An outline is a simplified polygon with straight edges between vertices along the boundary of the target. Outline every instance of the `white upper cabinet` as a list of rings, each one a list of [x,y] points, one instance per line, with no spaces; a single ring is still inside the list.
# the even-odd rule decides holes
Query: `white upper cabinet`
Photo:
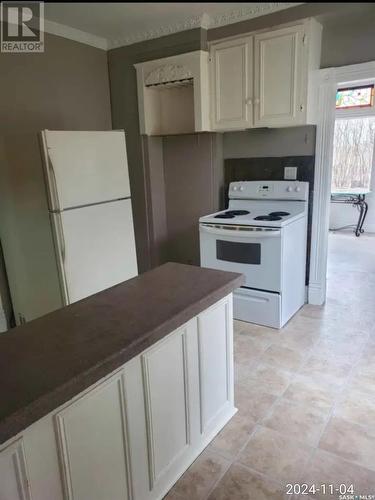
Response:
[[[252,72],[253,48],[253,37],[246,37],[214,44],[211,47],[211,106],[212,130],[242,129],[251,127],[253,123],[252,96],[253,92],[253,76]]]
[[[314,109],[315,89],[312,84],[313,80],[311,72],[319,68],[320,64],[321,38],[321,25],[312,19],[299,24],[254,35],[254,127],[277,127],[298,125],[315,122]]]
[[[321,38],[322,26],[313,19],[306,19],[298,22],[210,43],[209,52],[199,51],[147,62],[136,64],[140,127],[141,134],[152,135],[164,135],[211,131],[242,130],[255,127],[284,127],[316,123],[316,109],[317,89],[313,72],[320,67]]]
[[[232,130],[256,127],[282,127],[299,125],[316,122],[315,110],[316,89],[312,72],[320,67],[321,36],[322,26],[312,18],[293,25],[289,25],[271,30],[264,30],[245,37],[228,39],[219,43],[212,43],[210,47],[211,73],[211,122],[213,130]]]
[[[305,104],[302,100],[301,89],[303,66],[303,54],[302,47],[304,35],[303,25],[255,35],[254,39],[255,45],[254,74],[255,78],[254,85],[254,123],[256,127],[288,125],[298,124],[302,122],[303,110]]]

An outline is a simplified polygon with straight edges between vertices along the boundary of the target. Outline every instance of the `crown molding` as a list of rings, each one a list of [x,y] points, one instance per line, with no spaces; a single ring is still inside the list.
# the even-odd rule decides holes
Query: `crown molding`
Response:
[[[223,14],[212,16],[206,13],[200,16],[194,16],[189,18],[182,22],[164,26],[160,26],[154,29],[137,33],[133,35],[108,40],[108,49],[112,49],[130,45],[141,42],[196,28],[211,29],[243,21],[282,10],[302,4],[302,2],[297,3],[285,2],[274,2],[272,3],[261,3],[240,9],[233,9]]]
[[[204,13],[199,16],[193,16],[177,23],[157,27],[149,30],[118,38],[108,39],[58,23],[45,19],[44,22],[44,31],[51,34],[59,36],[104,50],[108,50],[130,45],[144,41],[150,40],[184,31],[198,28],[205,29],[211,29],[247,20],[303,4],[301,3],[282,2],[269,3],[260,3],[239,9],[233,9],[222,14],[214,16]]]
[[[303,3],[281,2],[275,2],[271,3],[260,3],[252,6],[239,9],[234,9],[226,13],[214,16],[210,18],[211,22],[209,28],[215,28],[243,21],[282,10],[302,4]]]
[[[182,22],[158,27],[153,29],[137,33],[132,35],[119,38],[109,39],[109,49],[118,48],[153,39],[196,28],[202,28],[202,22],[206,24],[208,15],[204,14],[201,16],[194,16],[189,18]]]
[[[109,46],[108,40],[106,39],[68,26],[45,19],[44,22],[44,31],[48,33],[72,40],[104,50],[108,50]]]

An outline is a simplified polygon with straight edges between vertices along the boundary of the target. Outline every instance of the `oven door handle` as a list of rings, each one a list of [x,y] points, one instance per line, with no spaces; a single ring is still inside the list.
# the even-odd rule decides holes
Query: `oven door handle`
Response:
[[[248,230],[244,229],[240,230],[227,229],[217,228],[206,225],[200,224],[200,231],[202,232],[209,233],[214,235],[223,236],[228,236],[239,237],[249,239],[255,238],[259,239],[274,238],[280,237],[281,232],[277,229],[263,230]]]

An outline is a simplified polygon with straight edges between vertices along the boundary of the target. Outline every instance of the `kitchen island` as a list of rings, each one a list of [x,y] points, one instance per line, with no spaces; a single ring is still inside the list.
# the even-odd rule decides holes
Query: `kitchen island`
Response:
[[[242,275],[178,264],[168,263],[142,275],[19,327],[0,336],[0,496],[2,500],[60,500],[64,499],[85,500],[152,500],[161,499],[190,464],[235,413],[233,396],[232,291],[243,284]]]

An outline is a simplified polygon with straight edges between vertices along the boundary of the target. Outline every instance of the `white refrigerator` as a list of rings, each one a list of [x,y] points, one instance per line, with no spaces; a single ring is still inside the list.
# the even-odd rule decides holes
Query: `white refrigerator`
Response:
[[[41,134],[41,148],[46,198],[53,244],[45,253],[48,260],[52,251],[55,265],[49,267],[48,286],[42,289],[36,285],[33,295],[26,287],[16,286],[17,292],[13,305],[17,324],[27,321],[58,307],[72,303],[138,275],[126,149],[125,135],[123,131],[57,131],[43,130]],[[30,258],[26,266],[37,265],[44,273],[42,261],[34,258],[34,263]],[[53,276],[53,267],[57,276]],[[35,293],[39,293],[39,297],[34,297]]]

